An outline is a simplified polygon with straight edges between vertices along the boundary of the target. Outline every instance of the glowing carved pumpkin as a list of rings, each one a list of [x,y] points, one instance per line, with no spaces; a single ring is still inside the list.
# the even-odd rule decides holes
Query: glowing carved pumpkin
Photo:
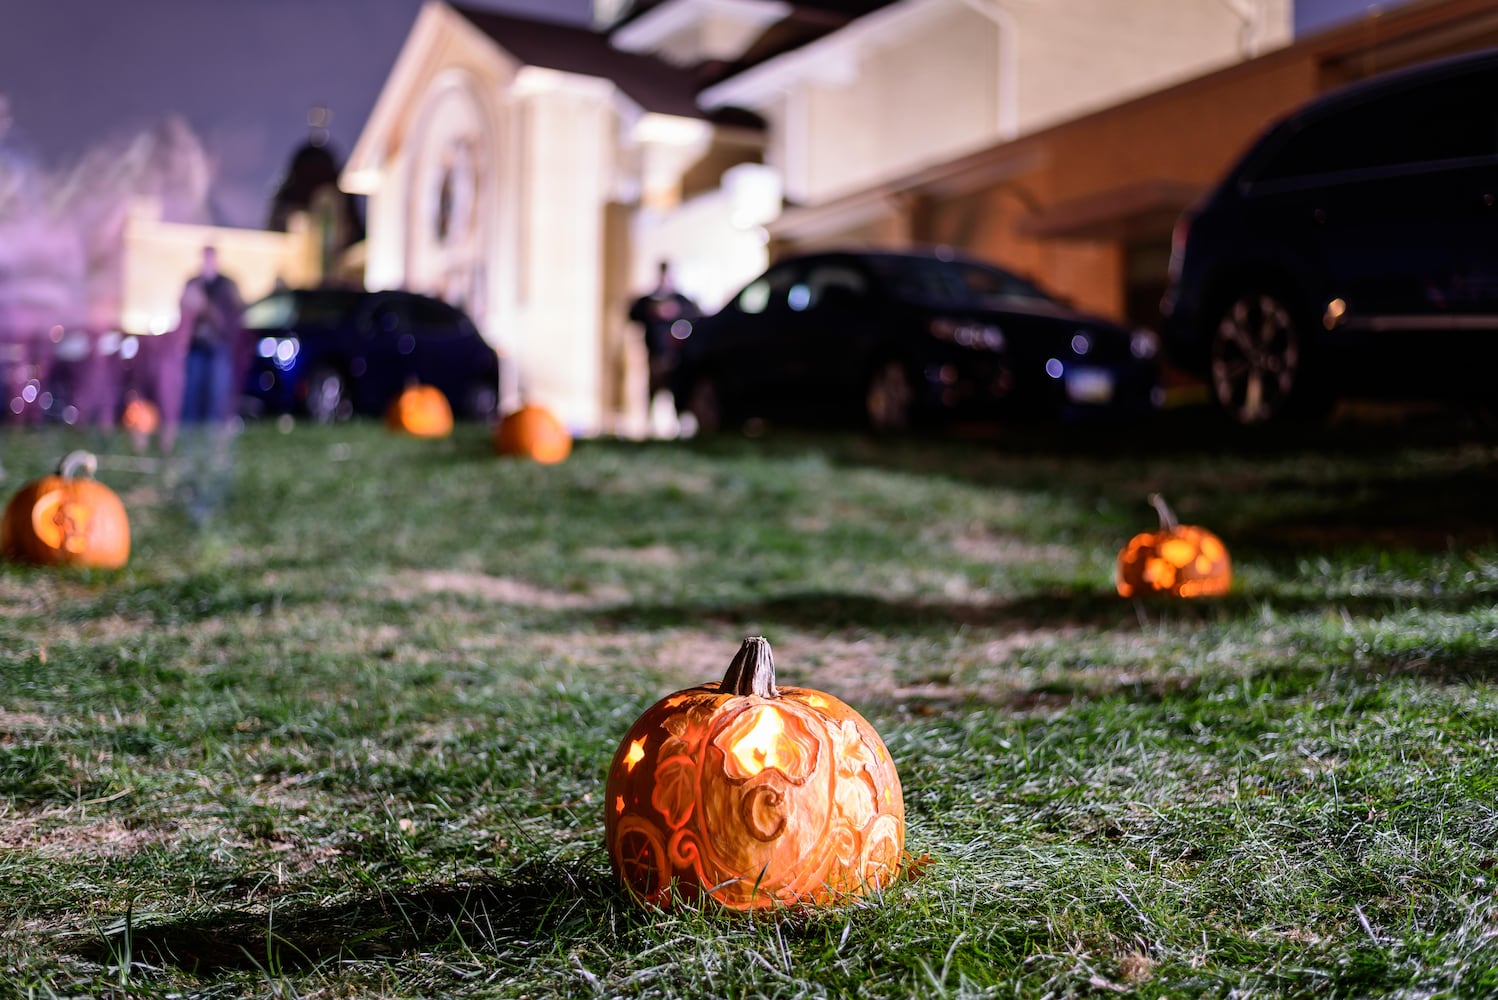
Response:
[[[453,418],[451,408],[444,394],[434,386],[424,385],[410,385],[395,398],[387,409],[385,417],[387,428],[420,437],[435,438],[448,436],[453,431]]]
[[[905,823],[901,785],[893,762],[881,738],[858,713],[834,697],[814,690],[776,686],[772,653],[765,638],[747,638],[721,681],[674,693],[647,710],[624,735],[606,782],[606,845],[616,874],[639,897],[655,906],[669,903],[673,886],[687,896],[706,895],[735,910],[831,901],[889,885],[896,878],[903,853]]]
[[[528,404],[506,415],[495,430],[494,445],[497,453],[504,456],[527,457],[544,464],[559,463],[569,456],[572,446],[571,436],[559,420],[548,410],[538,405]]]
[[[92,478],[98,464],[94,455],[78,450],[64,457],[56,474],[45,476],[24,485],[10,500],[0,521],[0,552],[9,560],[44,565],[65,565],[111,569],[125,565],[130,551],[129,522],[121,500],[112,490]]]
[[[1149,500],[1160,515],[1160,531],[1137,534],[1121,551],[1116,564],[1115,581],[1118,592],[1123,597],[1158,594],[1180,597],[1214,596],[1228,592],[1231,582],[1231,570],[1228,552],[1218,537],[1202,527],[1179,524],[1170,508],[1158,494],[1151,494]]]
[[[124,407],[121,420],[123,428],[132,434],[146,436],[153,434],[158,429],[160,422],[160,414],[158,408],[149,400],[139,397],[134,397]]]

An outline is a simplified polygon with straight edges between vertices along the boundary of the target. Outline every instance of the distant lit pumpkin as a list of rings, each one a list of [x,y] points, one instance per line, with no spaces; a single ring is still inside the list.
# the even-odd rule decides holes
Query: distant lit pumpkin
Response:
[[[6,559],[23,563],[115,569],[125,565],[131,548],[128,518],[121,500],[110,488],[92,478],[98,465],[95,456],[85,451],[74,451],[61,460],[57,473],[28,482],[10,499],[0,520],[0,551]]]
[[[816,690],[776,686],[770,643],[759,637],[746,639],[723,680],[673,693],[646,711],[627,732],[615,756],[606,781],[606,845],[615,873],[637,897],[652,905],[668,905],[675,891],[687,898],[705,896],[733,910],[832,902],[890,885],[897,877],[903,853],[905,825],[901,784],[886,746],[866,720],[839,699]]]
[[[149,400],[141,397],[133,397],[125,406],[122,413],[121,424],[125,430],[135,435],[148,436],[156,432],[160,425],[160,413],[156,405]]]
[[[1135,535],[1118,555],[1114,580],[1118,593],[1124,597],[1158,594],[1180,597],[1214,596],[1227,593],[1231,585],[1231,566],[1227,549],[1216,535],[1202,527],[1179,524],[1174,514],[1160,495],[1151,493],[1149,500],[1160,516],[1160,530]]]
[[[529,458],[544,464],[558,463],[569,457],[572,447],[572,438],[563,424],[548,409],[536,404],[528,404],[504,416],[495,430],[494,445],[497,453],[504,456]]]
[[[387,409],[385,417],[386,424],[389,429],[419,437],[435,438],[449,436],[453,429],[453,415],[446,396],[435,385],[410,385],[395,398]]]

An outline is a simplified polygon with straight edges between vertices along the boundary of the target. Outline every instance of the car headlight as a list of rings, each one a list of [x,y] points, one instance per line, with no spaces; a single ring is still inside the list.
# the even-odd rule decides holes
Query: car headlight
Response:
[[[268,336],[260,339],[257,344],[257,354],[262,358],[269,360],[280,370],[289,370],[294,364],[301,349],[298,339],[294,337],[279,338]]]
[[[1155,332],[1148,329],[1141,328],[1130,332],[1130,351],[1135,358],[1141,360],[1149,360],[1158,354],[1160,347],[1159,337]]]
[[[1001,351],[1005,349],[1006,343],[1002,331],[995,325],[966,321],[959,321],[946,318],[936,318],[930,321],[928,328],[931,335],[937,339],[956,344],[960,346],[976,350]]]

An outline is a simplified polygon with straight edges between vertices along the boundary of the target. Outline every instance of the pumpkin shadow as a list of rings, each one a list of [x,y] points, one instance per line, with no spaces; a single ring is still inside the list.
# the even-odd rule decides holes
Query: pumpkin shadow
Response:
[[[329,961],[383,959],[444,944],[476,949],[512,941],[593,933],[607,914],[622,904],[625,896],[610,876],[580,862],[529,862],[496,879],[387,892],[326,906],[289,906],[254,915],[231,911],[153,924],[112,927],[74,950],[81,958],[101,964],[116,965],[127,955],[130,962],[174,967],[199,975],[260,969],[299,970]]]
[[[1128,631],[1160,625],[1178,627],[1247,619],[1258,615],[1266,605],[1283,614],[1324,612],[1330,605],[1359,617],[1375,617],[1415,608],[1456,614],[1492,606],[1498,599],[1498,585],[1453,592],[1433,592],[1415,600],[1406,592],[1369,592],[1330,599],[1322,594],[1237,589],[1226,595],[1189,599],[1165,598],[1123,599],[1109,586],[1090,589],[1052,592],[984,602],[961,602],[889,599],[865,592],[792,591],[753,601],[690,601],[675,603],[629,603],[597,610],[580,609],[558,612],[554,624],[642,630],[709,625],[748,631],[789,628],[824,633],[851,631],[900,636],[956,627],[1005,631],[1073,627]]]
[[[593,611],[567,611],[558,616],[562,622],[589,623],[602,627],[622,629],[651,629],[707,624],[744,629],[763,625],[831,632],[851,630],[901,634],[955,626],[992,627],[1044,624],[1079,624],[1106,627],[1134,621],[1134,611],[1111,591],[1098,590],[1034,595],[1001,602],[988,603],[890,599],[867,593],[820,591],[791,591],[754,601],[690,601],[675,603],[630,603]]]
[[[71,610],[73,614],[83,619],[102,619],[123,613],[146,616],[158,623],[196,622],[253,611],[260,608],[285,606],[300,603],[314,603],[326,597],[311,588],[300,592],[280,587],[272,587],[231,574],[219,572],[204,572],[166,580],[150,580],[134,584],[123,584],[100,594],[95,600]]]
[[[1302,481],[1269,482],[1260,490],[1265,499],[1235,525],[1236,548],[1280,556],[1312,550],[1326,552],[1369,549],[1438,552],[1458,548],[1491,545],[1498,540],[1498,520],[1493,517],[1493,494],[1498,491],[1498,463],[1488,462],[1438,476],[1407,477],[1379,476],[1319,484],[1316,489],[1316,509],[1287,514],[1279,513],[1287,506],[1275,502],[1276,494],[1291,496],[1305,491]]]

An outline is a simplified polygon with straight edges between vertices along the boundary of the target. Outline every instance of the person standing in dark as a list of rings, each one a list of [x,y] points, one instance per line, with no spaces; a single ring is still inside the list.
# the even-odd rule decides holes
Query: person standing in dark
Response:
[[[182,323],[189,333],[182,415],[184,424],[225,424],[234,413],[234,402],[237,394],[235,378],[242,331],[243,303],[236,283],[219,271],[216,248],[207,246],[203,249],[201,271],[187,282],[182,298]]]
[[[656,288],[632,302],[627,318],[641,326],[648,358],[649,381],[646,402],[647,414],[660,391],[670,392],[670,376],[676,364],[676,355],[681,342],[690,331],[692,322],[701,315],[700,309],[690,298],[675,289],[668,262],[661,260]]]
[[[182,293],[180,328],[187,336],[180,415],[186,444],[182,486],[187,507],[195,523],[202,525],[226,498],[231,470],[233,428],[241,371],[243,303],[236,283],[219,271],[216,248],[208,246],[203,249],[201,271],[187,282]]]

